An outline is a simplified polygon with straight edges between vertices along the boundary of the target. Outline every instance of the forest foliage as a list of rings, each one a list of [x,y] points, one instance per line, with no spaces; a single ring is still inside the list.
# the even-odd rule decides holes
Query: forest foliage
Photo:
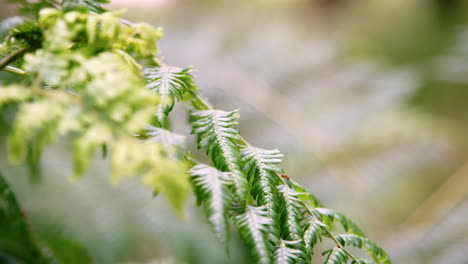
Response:
[[[109,12],[101,6],[106,0],[85,1],[19,1],[26,16],[11,21],[0,49],[1,54],[0,69],[22,77],[7,82],[0,87],[0,114],[12,119],[11,126],[5,126],[8,131],[8,157],[12,164],[26,164],[33,175],[40,175],[41,155],[45,147],[61,138],[70,143],[73,167],[70,176],[78,181],[87,171],[95,155],[100,154],[110,161],[111,181],[115,183],[127,177],[137,177],[157,194],[161,193],[173,206],[178,215],[184,216],[184,205],[192,186],[199,205],[203,208],[217,238],[228,248],[230,230],[237,230],[248,247],[253,263],[312,263],[316,245],[327,239],[329,249],[321,253],[326,256],[325,263],[392,263],[384,250],[367,238],[354,222],[344,215],[327,208],[307,189],[284,174],[280,166],[283,156],[278,149],[268,150],[254,147],[241,137],[238,128],[239,110],[228,111],[215,109],[203,98],[193,81],[192,67],[181,68],[165,65],[158,55],[157,42],[163,31],[144,23],[133,23],[122,19],[121,12]],[[32,236],[25,234],[26,243],[17,244],[15,232],[31,233],[8,185],[0,177],[1,213],[6,216],[10,233],[2,237],[0,252],[29,264],[28,256],[42,256],[44,264],[59,260],[57,252],[43,254],[45,245],[38,244]],[[197,162],[183,147],[184,136],[170,132],[170,112],[182,102],[188,108],[192,133],[196,138],[198,148],[203,149],[212,161],[210,165]],[[350,248],[359,248],[368,253],[368,258],[363,258]]]

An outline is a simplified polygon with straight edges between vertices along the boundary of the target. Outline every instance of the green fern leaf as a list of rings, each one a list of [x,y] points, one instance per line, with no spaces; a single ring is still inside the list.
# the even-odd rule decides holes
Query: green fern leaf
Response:
[[[304,218],[304,212],[300,211],[304,208],[303,207],[302,203],[298,197],[300,194],[292,189],[286,185],[280,185],[277,187],[280,193],[283,211],[282,210],[281,222],[281,226],[282,232],[281,236],[285,239],[292,241],[299,241],[292,246],[297,249],[302,253],[301,257],[307,258],[308,252],[304,245],[303,236],[303,228],[301,227],[301,223]]]
[[[216,168],[222,171],[232,173],[233,187],[233,192],[236,202],[241,209],[245,206],[246,186],[247,182],[241,170],[240,164],[241,160],[238,144],[240,140],[239,132],[233,127],[237,124],[236,119],[240,117],[237,110],[229,112],[217,110],[203,110],[201,111],[194,111],[190,114],[193,120],[192,127],[192,133],[197,135],[198,148],[206,148]]]
[[[312,250],[316,244],[324,235],[328,236],[330,233],[329,228],[332,228],[335,221],[340,223],[344,230],[347,234],[339,235],[334,238],[339,241],[342,246],[352,246],[365,249],[370,256],[378,263],[390,264],[391,262],[388,256],[383,249],[370,240],[364,237],[362,230],[351,220],[343,214],[327,208],[323,208],[322,204],[317,198],[296,182],[290,181],[295,191],[300,192],[297,196],[306,206],[313,207],[310,211],[312,214],[308,222],[305,226],[304,241],[309,255],[313,253]],[[337,254],[337,256],[330,255],[329,257],[330,261],[339,259],[339,252],[332,252],[333,254]],[[374,263],[366,260],[359,259],[357,264]],[[352,260],[354,264],[356,261]]]
[[[228,231],[227,212],[226,201],[228,201],[228,189],[227,187],[230,183],[230,178],[229,173],[219,171],[215,168],[202,164],[198,164],[191,169],[190,173],[192,176],[192,180],[197,198],[198,203],[203,205],[205,211],[218,239],[224,244],[226,243]]]
[[[252,182],[252,188],[251,193],[256,200],[258,205],[265,206],[267,213],[267,217],[271,218],[275,220],[271,226],[269,234],[269,238],[274,244],[278,244],[280,239],[280,228],[279,224],[280,220],[279,207],[280,207],[278,191],[275,186],[278,185],[279,181],[276,173],[280,173],[283,171],[275,165],[281,163],[281,158],[284,156],[277,150],[265,150],[249,146],[241,147],[242,162],[244,163],[243,171],[247,172],[248,177],[250,182]]]
[[[317,197],[316,197],[312,194],[304,187],[298,183],[292,180],[288,181],[291,183],[292,187],[295,191],[300,193],[300,195],[298,195],[298,198],[305,203],[313,208],[320,207],[324,207],[324,206]]]
[[[312,249],[317,243],[317,242],[322,240],[323,227],[324,228],[328,228],[325,224],[320,221],[311,218],[307,223],[305,226],[304,237],[304,242],[306,246],[306,247],[309,251],[309,254],[313,253]]]
[[[282,221],[283,225],[282,227],[284,232],[283,237],[289,240],[295,241],[298,240],[302,240],[303,232],[301,228],[300,223],[303,218],[303,214],[301,211],[302,206],[301,202],[298,197],[299,193],[295,191],[288,186],[284,185],[281,185],[277,187],[281,195],[284,206],[283,212],[282,216],[284,221]]]
[[[160,67],[148,68],[144,69],[143,73],[148,82],[148,87],[152,90],[158,93],[161,97],[166,98],[173,98],[177,100],[181,100],[185,91],[189,89],[193,86],[191,73],[192,69],[191,67],[185,68],[184,69],[176,67],[169,66]]]
[[[363,264],[372,262],[356,258],[343,247],[351,246],[365,249],[376,262],[387,264],[391,263],[384,251],[374,243],[363,237],[362,231],[346,216],[324,207],[319,200],[303,187],[291,180],[278,177],[282,156],[278,150],[264,150],[250,146],[241,138],[235,126],[239,117],[238,110],[229,112],[214,110],[195,93],[191,68],[162,67],[146,68],[141,73],[141,64],[161,65],[154,56],[158,49],[156,43],[162,33],[161,29],[153,28],[147,24],[128,23],[121,19],[121,12],[107,12],[100,6],[108,0],[65,0],[61,1],[40,1],[34,13],[39,15],[38,20],[11,30],[6,45],[0,46],[0,56],[8,56],[4,64],[24,62],[24,71],[16,68],[16,73],[28,76],[24,83],[33,83],[33,87],[6,87],[0,90],[0,106],[11,103],[20,103],[12,132],[9,136],[10,160],[19,162],[27,155],[35,164],[39,159],[42,148],[60,135],[72,135],[74,139],[74,179],[85,173],[94,156],[96,149],[104,145],[108,147],[113,182],[138,174],[142,182],[163,195],[171,202],[179,214],[183,215],[184,203],[191,180],[198,203],[204,207],[208,219],[220,241],[226,245],[229,229],[229,217],[233,221],[251,252],[255,263],[266,264],[309,263],[314,246],[325,237],[332,239],[336,247],[325,252],[327,264],[352,263]],[[195,164],[188,176],[186,163],[181,162],[179,149],[171,147],[183,144],[184,138],[164,129],[168,127],[168,116],[177,101],[181,101],[189,91],[193,107],[199,110],[191,113],[192,131],[197,137],[198,148],[205,148],[215,167],[196,163],[188,157],[188,163]],[[331,232],[334,222],[340,222],[347,234],[336,236]],[[156,125],[145,127],[152,117],[156,105]],[[39,9],[49,2],[56,8]],[[145,141],[134,139],[136,132]]]
[[[324,221],[324,217],[331,221],[332,223],[335,219],[336,220],[341,224],[343,228],[348,234],[352,234],[364,237],[364,234],[360,228],[350,219],[346,216],[341,213],[335,211],[331,209],[325,208],[316,208],[311,211],[315,214],[313,215],[317,216],[322,222],[323,220],[326,224],[328,222]]]
[[[296,263],[300,262],[299,263],[303,262],[303,261],[300,257],[302,253],[301,251],[295,248],[290,247],[287,245],[296,245],[301,242],[299,241],[289,241],[281,240],[280,242],[280,246],[276,249],[275,254],[275,264],[287,264]]]
[[[265,264],[271,264],[271,255],[269,250],[269,246],[265,234],[268,230],[268,226],[272,224],[272,219],[265,216],[267,213],[264,206],[256,207],[248,205],[246,208],[245,213],[236,216],[235,220],[238,227],[241,235],[244,241],[251,250],[250,252],[256,261],[256,263]]]
[[[283,170],[275,165],[282,162],[282,158],[283,156],[278,149],[270,150],[266,150],[258,148],[253,147],[249,145],[241,148],[242,159],[245,163],[244,170],[255,170],[251,172],[254,176],[259,173],[265,174],[267,171],[281,173]]]
[[[389,264],[391,263],[389,258],[385,251],[376,244],[370,240],[366,238],[360,236],[349,234],[337,235],[336,238],[343,246],[351,246],[359,248],[364,248],[367,252],[373,259],[376,263]]]
[[[181,100],[186,90],[191,89],[193,85],[191,72],[193,68],[189,67],[184,69],[176,67],[165,66],[161,67],[147,68],[142,71],[148,83],[148,87],[159,95],[163,102],[157,106],[156,113],[156,117],[161,124],[164,124],[165,120],[172,109],[175,102]]]
[[[275,197],[275,187],[279,182],[276,173],[280,173],[283,171],[275,165],[281,163],[281,158],[284,156],[277,150],[265,150],[249,146],[244,146],[240,151],[242,157],[242,161],[244,164],[243,171],[247,171],[247,175],[253,183],[253,188],[252,193],[254,197],[259,205],[264,205],[269,213],[276,210],[274,201]]]
[[[329,252],[327,257],[324,263],[327,264],[346,264],[348,260],[348,256],[346,252],[342,249],[344,248],[336,247],[323,253]]]

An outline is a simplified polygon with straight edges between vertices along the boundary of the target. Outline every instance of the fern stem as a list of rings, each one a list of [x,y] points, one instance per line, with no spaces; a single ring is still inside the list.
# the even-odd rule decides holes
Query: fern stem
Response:
[[[196,91],[190,90],[189,91],[193,98],[191,102],[192,102],[192,106],[198,110],[213,110],[213,109],[204,98],[201,97]]]
[[[28,46],[17,50],[5,57],[0,61],[0,70],[3,70],[6,66],[14,61],[20,57],[30,49],[30,47]]]
[[[4,71],[15,74],[22,76],[28,75],[27,74],[27,72],[21,69],[11,66],[8,65],[4,68],[3,69]]]

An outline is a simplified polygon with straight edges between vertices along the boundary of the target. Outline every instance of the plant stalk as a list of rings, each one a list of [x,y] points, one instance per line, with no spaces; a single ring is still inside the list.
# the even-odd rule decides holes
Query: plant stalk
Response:
[[[2,69],[4,70],[4,71],[15,74],[23,76],[27,74],[27,72],[21,69],[11,66],[10,67],[9,65]]]
[[[24,47],[20,49],[15,51],[2,59],[0,62],[0,70],[3,70],[6,66],[14,61],[20,57],[30,49],[29,45],[28,47]]]

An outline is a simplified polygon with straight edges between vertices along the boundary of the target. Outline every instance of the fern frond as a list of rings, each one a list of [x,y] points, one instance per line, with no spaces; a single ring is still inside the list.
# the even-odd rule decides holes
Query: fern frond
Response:
[[[232,182],[228,173],[219,171],[215,168],[202,164],[198,164],[191,169],[190,173],[192,176],[192,180],[197,198],[198,204],[202,204],[204,208],[209,221],[213,228],[218,239],[224,244],[226,243],[227,239],[228,231],[227,212],[228,190],[227,186]]]
[[[324,207],[324,206],[318,198],[311,193],[304,187],[300,184],[292,180],[288,181],[292,186],[292,187],[295,191],[300,193],[300,195],[298,195],[298,198],[305,203],[313,208],[320,207]]]
[[[27,153],[27,143],[32,140],[35,140],[38,135],[44,135],[46,136],[41,138],[41,147],[54,139],[58,135],[57,124],[64,114],[68,106],[55,100],[47,100],[46,99],[37,102],[23,103],[18,111],[12,132],[9,137],[9,143],[10,161],[14,164],[22,163]]]
[[[259,205],[264,205],[269,213],[276,209],[274,201],[275,187],[279,182],[276,173],[281,173],[283,170],[275,165],[282,162],[281,158],[284,156],[277,150],[264,150],[250,146],[246,146],[240,149],[241,159],[244,164],[243,171],[246,171],[249,179],[253,184],[252,194]]]
[[[258,173],[266,173],[267,171],[281,173],[282,169],[275,165],[282,162],[283,156],[278,149],[270,150],[266,150],[258,148],[253,147],[249,145],[241,148],[242,159],[245,163],[244,170],[254,170],[251,175],[254,176]]]
[[[202,205],[217,238],[226,245],[229,232],[229,218],[235,224],[253,256],[253,262],[261,264],[300,264],[310,262],[313,247],[324,237],[330,238],[337,247],[327,250],[327,264],[347,263],[350,258],[353,263],[370,263],[356,258],[343,247],[352,246],[365,249],[377,261],[384,264],[390,263],[386,253],[374,243],[364,238],[361,230],[346,216],[324,207],[317,198],[299,184],[279,176],[282,171],[278,166],[283,156],[278,150],[266,150],[250,146],[240,136],[236,127],[239,114],[237,110],[228,112],[211,109],[210,105],[195,93],[191,69],[166,66],[142,69],[141,62],[150,65],[161,65],[154,56],[158,49],[156,43],[162,33],[161,29],[144,24],[123,23],[119,12],[107,12],[100,6],[108,0],[52,0],[54,8],[41,9],[37,20],[11,31],[8,44],[0,46],[0,57],[4,56],[0,68],[4,68],[13,62],[20,63],[19,58],[24,58],[24,74],[29,76],[24,82],[33,85],[29,87],[10,86],[0,89],[0,107],[9,103],[20,103],[9,140],[11,161],[21,161],[26,154],[37,162],[42,148],[60,135],[72,135],[74,139],[73,174],[76,179],[85,173],[94,156],[94,152],[103,145],[108,146],[113,183],[125,177],[139,175],[142,182],[156,192],[161,192],[173,205],[179,214],[183,215],[184,203],[191,181],[198,203]],[[194,107],[200,111],[191,111],[192,132],[197,138],[198,148],[205,148],[215,167],[199,164],[187,157],[187,163],[196,164],[188,173],[187,164],[180,161],[176,148],[161,148],[161,146],[183,145],[184,137],[163,129],[168,127],[168,116],[177,101],[181,101],[188,91]],[[348,234],[336,236],[331,232],[335,220],[340,223]],[[157,106],[155,126],[146,126],[153,117],[154,107]],[[147,140],[135,140],[135,133]],[[34,142],[33,151],[27,148]],[[154,141],[160,144],[147,144]]]
[[[194,111],[190,114],[193,120],[192,125],[192,133],[197,135],[198,148],[206,148],[216,168],[222,171],[232,173],[233,187],[233,193],[236,201],[243,209],[245,202],[247,181],[242,172],[240,164],[241,160],[238,145],[240,139],[239,132],[233,127],[237,124],[236,119],[240,118],[237,110],[229,112],[217,110],[203,110],[201,111]]]
[[[299,193],[298,198],[307,206],[312,208],[311,211],[313,215],[320,221],[332,228],[333,221],[336,220],[340,223],[346,232],[350,234],[353,234],[364,237],[364,235],[362,231],[353,221],[343,214],[335,211],[331,209],[325,208],[323,204],[312,194],[304,187],[298,183],[290,180],[290,182],[295,191]]]
[[[290,247],[287,245],[295,245],[299,243],[301,241],[290,241],[280,240],[280,244],[278,248],[276,249],[275,254],[275,264],[285,264],[298,263],[298,261],[302,261],[300,256],[302,253],[301,251],[295,248]]]
[[[360,236],[349,234],[342,234],[344,235],[339,235],[335,237],[343,246],[351,246],[359,248],[364,248],[371,257],[372,257],[374,261],[380,264],[390,264],[390,260],[388,256],[383,249],[369,239]]]
[[[343,248],[337,246],[330,250],[323,253],[329,252],[324,264],[346,264],[348,260],[348,256],[346,252],[345,252]]]
[[[192,77],[191,73],[192,69],[191,67],[185,68],[184,69],[176,67],[170,66],[160,67],[148,68],[144,69],[143,73],[148,82],[148,87],[152,90],[158,93],[161,97],[166,98],[172,98],[177,100],[181,100],[185,91],[189,89],[193,86]]]
[[[180,101],[184,95],[185,91],[193,87],[192,75],[191,74],[192,68],[190,67],[182,69],[182,68],[167,66],[161,67],[147,68],[142,71],[148,83],[148,87],[159,95],[163,101],[162,103],[157,106],[156,112],[156,116],[162,125],[167,116],[174,106],[175,101]]]
[[[390,264],[391,262],[387,254],[380,247],[370,240],[366,238],[361,230],[354,222],[344,215],[327,208],[317,207],[312,209],[307,206],[310,204],[321,205],[320,201],[319,201],[303,187],[295,183],[293,183],[294,188],[302,192],[299,196],[311,215],[309,221],[305,224],[304,240],[307,250],[311,254],[314,246],[324,235],[332,238],[337,243],[337,247],[329,251],[330,253],[327,259],[331,263],[346,263],[347,259],[343,261],[343,255],[346,259],[349,253],[346,251],[340,252],[341,247],[348,246],[352,246],[365,249],[369,255],[378,263]],[[344,230],[347,234],[334,236],[329,229],[333,228],[333,223],[335,220],[340,223]],[[352,263],[358,264],[373,263],[366,260],[358,259],[352,257]]]
[[[279,207],[280,207],[278,191],[275,186],[278,185],[279,181],[276,173],[280,173],[283,171],[276,164],[281,163],[283,155],[277,150],[265,150],[253,147],[249,145],[241,148],[240,152],[242,157],[242,161],[244,164],[243,171],[247,173],[247,176],[252,185],[251,195],[256,199],[258,205],[266,207],[268,217],[274,219],[269,235],[269,239],[275,244],[279,244],[280,234],[280,228],[279,224],[280,220]]]
[[[305,226],[304,237],[304,242],[306,246],[306,247],[310,254],[314,252],[312,250],[317,243],[317,242],[322,240],[323,230],[323,228],[328,228],[325,224],[320,221],[311,218],[306,224]]]
[[[295,191],[286,185],[281,185],[277,187],[279,191],[281,198],[282,207],[281,218],[281,237],[288,240],[293,241],[299,241],[292,246],[297,249],[302,253],[300,258],[308,258],[308,251],[304,245],[303,236],[304,231],[301,223],[304,218],[303,206],[302,203],[298,197],[299,193]]]
[[[348,234],[352,234],[364,237],[364,233],[362,231],[353,221],[343,214],[328,208],[316,208],[312,209],[312,211],[316,217],[317,216],[321,221],[324,221],[324,217],[331,221],[337,220]]]
[[[286,185],[281,185],[277,187],[282,197],[283,204],[284,204],[282,216],[283,220],[283,237],[289,240],[302,240],[303,231],[302,230],[300,224],[304,214],[301,211],[302,206],[301,202],[298,197],[299,193],[295,191]]]
[[[264,206],[256,207],[248,205],[246,207],[245,213],[236,216],[235,220],[241,235],[244,241],[249,247],[251,251],[250,251],[257,263],[264,264],[271,264],[271,254],[270,254],[268,242],[266,238],[266,233],[268,230],[268,225],[272,225],[272,219],[265,216],[267,213]]]
[[[167,130],[149,125],[146,128],[146,134],[148,137],[147,142],[157,142],[161,144],[166,147],[173,146],[179,146],[184,145],[185,140],[185,136],[174,133],[168,130]]]

